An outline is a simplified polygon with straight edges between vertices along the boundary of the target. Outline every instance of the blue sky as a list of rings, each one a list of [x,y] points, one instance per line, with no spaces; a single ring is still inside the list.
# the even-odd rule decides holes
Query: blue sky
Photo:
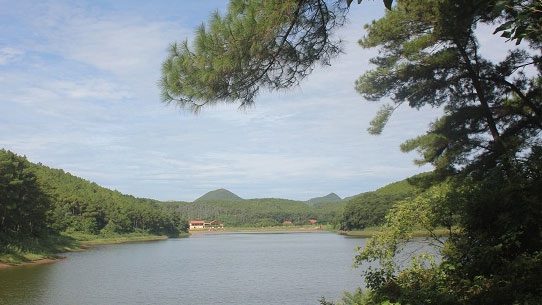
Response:
[[[437,117],[438,110],[400,108],[382,135],[370,136],[366,130],[379,105],[364,100],[354,89],[354,82],[368,67],[368,60],[377,51],[360,49],[355,42],[363,36],[363,24],[381,16],[385,10],[381,1],[365,1],[360,5],[354,4],[350,12],[350,22],[338,34],[345,42],[345,53],[333,61],[331,67],[317,67],[314,73],[298,87],[289,91],[260,94],[253,109],[238,110],[236,105],[223,105],[204,109],[198,117],[161,102],[157,85],[168,44],[192,37],[195,28],[217,9],[224,10],[228,1],[0,1],[0,147],[25,156],[31,161],[62,169],[75,175],[127,194],[154,199],[192,201],[210,190],[225,188],[244,198],[273,197],[304,200],[334,192],[342,197],[363,193],[432,168],[413,165],[414,154],[404,154],[399,151],[400,143],[424,132],[430,122]]]

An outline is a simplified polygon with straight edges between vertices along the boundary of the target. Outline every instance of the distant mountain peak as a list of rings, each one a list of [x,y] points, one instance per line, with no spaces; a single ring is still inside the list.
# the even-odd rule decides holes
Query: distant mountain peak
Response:
[[[317,197],[307,200],[308,205],[309,204],[314,204],[322,202],[338,202],[342,200],[338,195],[332,192],[325,196],[319,197]]]
[[[222,188],[215,190],[207,192],[207,193],[195,200],[195,202],[198,201],[240,201],[244,200],[244,199],[235,194],[228,190],[223,188]]]

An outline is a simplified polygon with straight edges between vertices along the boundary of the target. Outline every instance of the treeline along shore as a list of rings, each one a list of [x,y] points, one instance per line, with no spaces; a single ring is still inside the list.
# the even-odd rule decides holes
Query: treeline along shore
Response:
[[[334,194],[305,201],[298,201],[275,198],[244,199],[224,189],[209,192],[193,202],[173,201],[163,202],[156,200],[136,197],[108,189],[59,169],[54,169],[40,163],[32,163],[24,156],[2,149],[0,153],[0,263],[11,265],[57,258],[57,253],[78,250],[92,244],[156,239],[189,235],[189,219],[199,219],[208,221],[216,220],[225,225],[226,231],[307,231],[317,229],[353,231],[380,225],[384,220],[385,215],[394,202],[414,195],[417,189],[407,180],[391,184],[378,190],[343,199]]]

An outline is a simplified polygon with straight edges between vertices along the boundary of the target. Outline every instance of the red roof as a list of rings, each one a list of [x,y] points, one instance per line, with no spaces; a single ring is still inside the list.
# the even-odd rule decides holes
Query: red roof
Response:
[[[192,225],[204,225],[205,223],[205,221],[201,220],[191,220],[190,223]]]

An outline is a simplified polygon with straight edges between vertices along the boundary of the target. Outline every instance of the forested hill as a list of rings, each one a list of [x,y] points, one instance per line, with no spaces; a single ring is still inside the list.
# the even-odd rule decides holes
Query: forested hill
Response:
[[[22,240],[26,237],[33,238],[63,232],[80,232],[88,234],[118,234],[138,232],[160,235],[177,236],[179,232],[187,230],[187,222],[182,220],[178,212],[168,211],[156,200],[138,198],[105,188],[59,169],[53,169],[43,165],[29,162],[26,158],[2,149],[0,153],[0,221],[0,237],[4,245]]]
[[[82,232],[90,234],[143,232],[173,236],[187,229],[187,219],[218,220],[230,227],[235,226],[264,227],[282,225],[284,221],[290,221],[296,224],[306,224],[311,219],[317,219],[319,224],[341,225],[344,229],[352,229],[381,224],[384,216],[393,203],[413,195],[415,189],[405,180],[391,184],[376,191],[360,194],[349,201],[340,199],[335,193],[305,201],[301,201],[273,198],[244,199],[225,189],[221,189],[209,192],[193,202],[162,202],[152,199],[138,198],[105,188],[59,169],[53,169],[41,164],[33,164],[22,157],[8,151],[0,150],[2,185],[0,213],[4,220],[0,232],[5,235],[16,236],[23,231],[25,222],[30,226],[25,234],[30,233],[34,234],[42,229],[52,230],[56,232]],[[24,202],[16,198],[32,199],[32,202]]]
[[[242,199],[238,196],[224,189],[212,191],[192,202],[171,202],[163,203],[171,210],[175,210],[191,219],[218,220],[229,226],[247,226],[254,227],[277,226],[288,220],[296,224],[305,224],[309,219],[314,218],[321,224],[327,224],[347,230],[361,229],[371,226],[378,226],[383,223],[384,217],[395,202],[414,196],[418,190],[411,182],[415,180],[420,181],[424,174],[390,184],[376,190],[343,199],[334,193],[321,197],[314,198],[306,201],[298,201],[276,198]],[[228,197],[233,196],[234,200],[224,200]]]
[[[260,198],[258,199],[247,199],[240,201],[205,201],[183,202],[171,202],[163,203],[169,210],[175,210],[191,219],[212,220],[216,219],[230,227],[241,227],[245,226],[252,227],[259,227],[278,226],[282,225],[284,221],[290,221],[296,225],[308,224],[311,218],[317,219],[319,224],[338,224],[344,207],[344,203],[322,203],[311,205],[301,201],[273,198]]]
[[[187,219],[220,220],[228,226],[270,226],[281,225],[287,219],[295,224],[305,224],[312,218],[316,218],[320,224],[337,224],[340,220],[344,203],[318,203],[310,206],[304,202],[276,198],[244,199],[224,189],[209,192],[193,202],[161,202],[153,199],[139,198],[102,187],[95,183],[73,175],[61,169],[54,169],[44,165],[31,163],[26,158],[2,149],[0,153],[0,175],[1,179],[0,184],[0,215],[4,220],[0,225],[0,239],[20,240],[21,234],[36,235],[39,231],[66,232],[82,232],[88,234],[96,234],[144,232],[154,234],[176,236],[179,232],[187,230]],[[23,197],[26,201],[17,200]]]
[[[313,205],[317,203],[326,202],[330,203],[333,202],[338,202],[342,200],[338,195],[334,193],[331,193],[327,195],[326,196],[313,198],[308,200],[307,202],[308,204]]]
[[[163,204],[170,210],[174,210],[191,219],[216,220],[223,222],[228,226],[243,227],[243,226],[256,227],[281,226],[285,220],[297,225],[309,224],[311,219],[317,219],[319,224],[339,225],[345,204],[336,194],[332,193],[326,196],[316,198],[306,201],[300,201],[277,198],[266,198],[244,199],[225,189],[218,189],[207,193],[192,202],[168,202]]]
[[[221,188],[207,193],[195,200],[195,202],[212,201],[241,201],[244,199],[237,195],[225,189]]]
[[[384,220],[385,216],[393,205],[399,201],[414,197],[420,189],[416,185],[423,187],[422,183],[429,174],[424,173],[396,182],[387,185],[374,191],[360,194],[349,198],[344,210],[341,222],[341,229],[345,230],[362,229],[369,227],[382,225]]]
[[[195,202],[218,201],[241,201],[246,200],[232,192],[226,189],[223,188],[211,191],[210,191],[193,201]],[[312,198],[304,202],[310,205],[313,205],[317,203],[325,203],[338,202],[344,200],[336,194],[332,192],[325,196]],[[276,200],[281,200],[280,198]],[[287,200],[286,198],[282,200]]]

